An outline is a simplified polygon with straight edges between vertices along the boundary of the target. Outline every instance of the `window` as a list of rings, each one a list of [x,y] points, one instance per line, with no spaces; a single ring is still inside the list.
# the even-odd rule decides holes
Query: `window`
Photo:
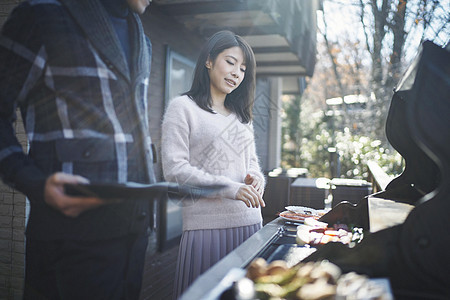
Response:
[[[191,60],[172,50],[167,45],[166,52],[166,67],[165,90],[165,101],[166,107],[170,100],[189,90],[191,86],[195,67],[195,63]]]

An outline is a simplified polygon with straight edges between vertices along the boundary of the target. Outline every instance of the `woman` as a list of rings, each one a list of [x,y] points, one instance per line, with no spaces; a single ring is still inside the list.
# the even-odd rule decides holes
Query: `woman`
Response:
[[[171,101],[167,109],[162,126],[162,162],[165,179],[177,183],[197,185],[220,184],[226,186],[218,195],[208,198],[185,200],[183,211],[183,233],[180,246],[175,284],[175,297],[177,297],[201,274],[261,228],[262,219],[260,207],[265,205],[262,198],[265,182],[264,176],[261,172],[255,150],[253,129],[251,125],[255,86],[255,60],[253,52],[245,40],[229,31],[220,31],[212,36],[205,44],[199,56],[196,66],[192,87],[187,93]]]

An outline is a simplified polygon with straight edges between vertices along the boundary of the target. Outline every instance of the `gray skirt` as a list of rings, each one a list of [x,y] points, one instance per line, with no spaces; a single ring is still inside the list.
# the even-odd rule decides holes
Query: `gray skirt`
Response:
[[[174,299],[177,299],[190,285],[195,279],[247,239],[256,232],[263,226],[259,223],[253,225],[223,229],[211,229],[201,230],[183,231],[178,256],[174,287]]]

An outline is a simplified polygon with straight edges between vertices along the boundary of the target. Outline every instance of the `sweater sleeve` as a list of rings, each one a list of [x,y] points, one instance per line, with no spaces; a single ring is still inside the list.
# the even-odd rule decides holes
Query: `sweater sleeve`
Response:
[[[181,184],[202,185],[225,185],[226,187],[220,191],[219,196],[232,199],[236,199],[236,193],[243,184],[236,182],[225,176],[210,174],[190,163],[190,152],[189,137],[191,129],[189,110],[186,106],[181,103],[184,99],[180,101],[174,98],[169,105],[165,114],[162,126],[162,135],[161,152],[162,164],[164,176],[167,181],[174,182]]]
[[[30,200],[38,199],[42,201],[46,177],[43,173],[24,152],[21,145],[16,137],[14,127],[16,119],[16,109],[19,103],[22,111],[26,110],[25,101],[28,93],[42,74],[45,63],[45,57],[43,48],[37,28],[35,17],[28,3],[22,3],[13,11],[2,29],[0,36],[0,160],[0,177],[6,183],[27,195]]]
[[[248,173],[261,179],[263,183],[264,188],[265,187],[266,181],[259,164],[259,160],[256,153],[256,150],[254,138],[253,137],[253,141],[251,145],[250,152],[250,157],[249,168]],[[253,125],[250,125],[253,133]]]

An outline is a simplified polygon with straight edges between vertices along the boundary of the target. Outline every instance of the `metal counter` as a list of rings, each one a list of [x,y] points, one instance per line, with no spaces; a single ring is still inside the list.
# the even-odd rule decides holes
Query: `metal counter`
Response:
[[[214,300],[221,299],[221,296],[229,292],[233,283],[245,276],[247,267],[254,258],[260,257],[269,262],[279,259],[285,260],[288,266],[292,266],[302,261],[311,254],[317,250],[315,247],[303,246],[297,246],[296,241],[297,223],[286,221],[282,218],[278,218],[269,223],[221,260],[198,278],[195,281],[181,297],[180,300]],[[371,278],[370,280],[380,286],[384,291],[384,299],[393,299],[390,283],[388,278]],[[403,205],[399,210],[403,213]],[[381,208],[387,205],[383,202]],[[379,198],[378,201],[385,201]],[[360,206],[363,208],[367,206]]]

